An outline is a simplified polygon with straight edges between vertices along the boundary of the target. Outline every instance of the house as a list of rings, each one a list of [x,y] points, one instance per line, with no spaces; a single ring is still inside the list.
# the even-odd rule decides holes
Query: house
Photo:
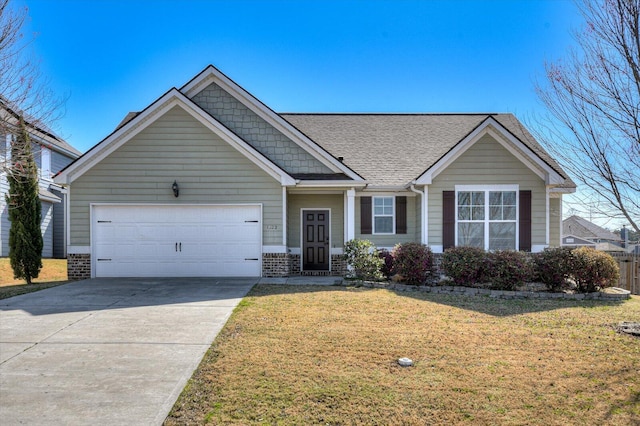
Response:
[[[32,144],[32,151],[39,173],[39,196],[42,208],[42,217],[41,228],[43,236],[43,247],[42,258],[66,258],[66,236],[65,226],[66,190],[53,182],[53,175],[71,163],[82,154],[52,131],[27,121],[26,125]],[[14,130],[17,124],[18,115],[8,107],[4,100],[0,99],[0,113],[2,121],[5,126],[0,127],[0,160],[3,166],[0,176],[0,191],[2,195],[0,199],[0,257],[5,257],[9,255],[9,235],[11,224],[9,220],[8,208],[5,196],[9,189],[6,171],[9,166],[11,151],[11,144],[14,137]]]
[[[575,184],[512,114],[278,114],[211,65],[179,89],[173,87],[140,113],[129,114],[115,131],[58,174],[54,181],[67,189],[70,207],[69,278],[130,276],[282,276],[306,274],[344,274],[343,243],[353,238],[365,238],[386,249],[398,243],[414,241],[428,244],[436,254],[454,245],[474,245],[489,249],[515,249],[534,251],[560,245],[562,194],[575,192]]]
[[[624,251],[622,244],[622,240],[620,236],[601,227],[577,215],[573,215],[562,221],[563,233],[562,246],[587,246],[592,247],[598,250],[611,251]]]

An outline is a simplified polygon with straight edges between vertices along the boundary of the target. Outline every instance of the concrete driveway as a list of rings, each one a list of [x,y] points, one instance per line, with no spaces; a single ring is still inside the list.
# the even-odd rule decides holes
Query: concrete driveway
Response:
[[[235,307],[258,279],[200,279],[96,279],[76,282],[53,288],[0,301],[0,423],[4,425],[26,424],[67,425],[109,424],[114,425],[156,425],[162,423],[194,370]]]

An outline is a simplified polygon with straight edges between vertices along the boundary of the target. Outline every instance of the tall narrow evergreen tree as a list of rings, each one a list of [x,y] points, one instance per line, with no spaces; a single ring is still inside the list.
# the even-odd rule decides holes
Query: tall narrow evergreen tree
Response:
[[[16,137],[11,146],[11,165],[8,172],[9,192],[6,197],[11,225],[9,239],[9,251],[10,263],[16,279],[24,279],[27,284],[31,284],[33,278],[37,278],[42,267],[42,257],[43,241],[41,230],[41,205],[38,192],[38,174],[31,147],[30,140],[23,117],[20,117]]]

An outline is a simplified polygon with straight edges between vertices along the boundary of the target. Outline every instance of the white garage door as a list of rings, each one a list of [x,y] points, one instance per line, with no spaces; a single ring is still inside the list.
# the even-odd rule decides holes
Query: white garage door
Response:
[[[96,277],[144,277],[261,276],[261,206],[206,206],[191,205],[185,206],[142,205],[97,205],[92,208],[92,226]]]

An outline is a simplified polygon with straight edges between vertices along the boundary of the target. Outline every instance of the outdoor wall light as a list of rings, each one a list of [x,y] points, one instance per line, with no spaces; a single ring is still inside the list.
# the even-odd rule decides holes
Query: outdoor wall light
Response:
[[[171,187],[174,195],[177,198],[179,195],[179,187],[176,180],[175,182],[175,179]]]

